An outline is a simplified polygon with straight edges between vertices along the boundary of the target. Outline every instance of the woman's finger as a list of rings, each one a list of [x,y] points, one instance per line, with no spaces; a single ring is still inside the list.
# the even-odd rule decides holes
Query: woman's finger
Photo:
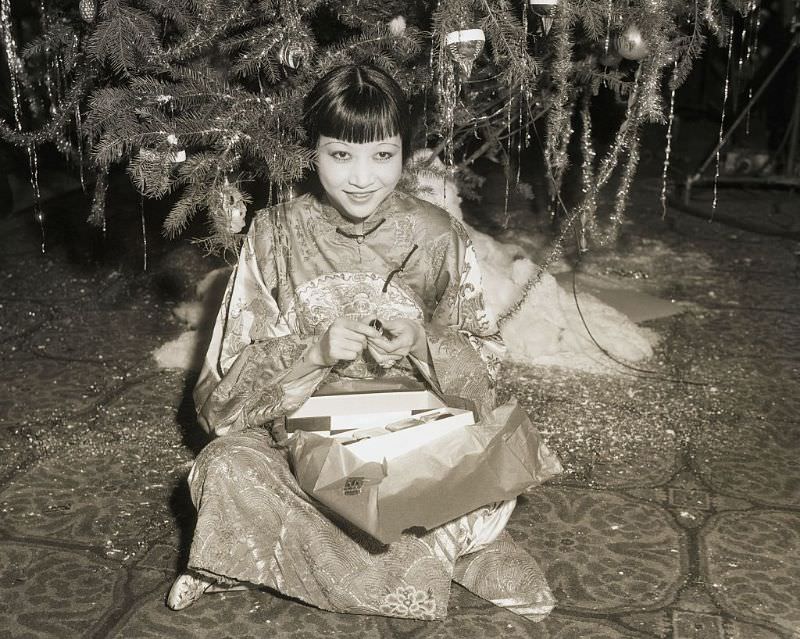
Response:
[[[359,344],[363,347],[366,343],[368,337],[363,334],[347,328],[340,328],[340,329],[331,333],[332,341],[347,341]]]
[[[366,339],[362,336],[354,337],[347,336],[335,340],[333,343],[340,348],[361,352],[366,346]],[[361,339],[357,338],[361,337]]]
[[[332,349],[331,354],[334,359],[340,360],[351,361],[357,358],[361,353],[361,349],[357,349],[339,346],[338,348]]]
[[[402,342],[397,338],[389,340],[389,339],[382,337],[377,338],[370,338],[369,343],[387,354],[392,353],[402,348]]]
[[[379,337],[380,333],[374,328],[369,325],[369,321],[375,317],[373,316],[365,316],[364,321],[345,318],[341,318],[340,327],[346,330],[368,337]]]

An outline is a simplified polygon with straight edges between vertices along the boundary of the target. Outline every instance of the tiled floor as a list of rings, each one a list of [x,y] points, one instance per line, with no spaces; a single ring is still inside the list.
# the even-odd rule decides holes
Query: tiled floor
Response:
[[[607,377],[543,368],[505,367],[502,392],[519,397],[566,465],[563,477],[522,497],[508,530],[541,561],[560,604],[546,621],[533,625],[454,586],[450,617],[442,623],[330,614],[259,591],[206,596],[184,613],[170,612],[163,597],[186,552],[193,516],[183,479],[200,444],[185,397],[189,381],[183,373],[157,371],[148,353],[181,330],[145,278],[119,277],[107,267],[86,268],[70,262],[57,244],[42,257],[33,225],[19,216],[0,219],[0,543],[0,637],[27,637],[216,637],[441,637],[721,639],[784,639],[800,636],[800,246],[791,240],[757,235],[678,214],[663,223],[652,184],[639,190],[618,252],[590,254],[583,267],[587,272],[614,276],[649,294],[690,303],[687,312],[647,324],[663,337],[653,360]],[[784,211],[788,225],[800,223],[800,197],[786,193],[727,192],[720,196],[728,214]]]

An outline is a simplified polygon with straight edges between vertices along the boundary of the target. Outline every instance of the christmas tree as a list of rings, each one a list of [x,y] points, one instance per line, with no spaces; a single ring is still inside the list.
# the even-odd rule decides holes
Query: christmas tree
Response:
[[[532,141],[542,144],[553,209],[560,207],[559,192],[570,160],[569,141],[579,135],[581,198],[565,215],[562,234],[577,226],[582,244],[614,237],[638,163],[640,130],[644,123],[668,120],[670,99],[704,48],[708,34],[730,47],[735,25],[747,27],[758,13],[755,0],[627,0],[452,0],[397,2],[374,0],[81,0],[79,5],[59,0],[39,4],[39,34],[24,45],[8,0],[0,0],[0,28],[11,81],[14,120],[0,123],[1,138],[27,150],[31,172],[36,172],[37,146],[50,141],[83,171],[93,174],[94,198],[90,222],[105,225],[107,176],[113,165],[124,165],[138,191],[148,198],[172,198],[172,207],[164,222],[164,233],[176,237],[199,212],[208,216],[207,247],[217,251],[236,250],[253,194],[270,203],[284,199],[308,169],[312,159],[300,124],[302,100],[315,80],[336,64],[364,61],[388,69],[407,91],[417,125],[415,146],[432,148],[428,158],[441,157],[466,192],[480,179],[469,168],[481,155],[496,158],[505,167],[509,189],[520,188],[519,156]],[[623,120],[608,149],[594,150],[589,107],[601,87],[615,92],[626,106]],[[616,203],[608,216],[597,215],[599,193],[613,184]]]

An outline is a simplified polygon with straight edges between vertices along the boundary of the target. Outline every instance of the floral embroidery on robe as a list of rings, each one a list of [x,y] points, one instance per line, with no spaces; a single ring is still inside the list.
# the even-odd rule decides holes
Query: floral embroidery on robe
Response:
[[[475,251],[462,225],[438,207],[395,191],[360,228],[346,221],[333,207],[308,195],[256,214],[228,285],[194,395],[201,426],[217,437],[200,454],[190,474],[190,490],[199,514],[188,566],[223,581],[241,581],[267,587],[328,610],[439,620],[446,615],[451,580],[457,575],[463,584],[493,601],[513,601],[532,620],[547,614],[555,603],[537,563],[505,534],[488,549],[470,552],[474,527],[502,515],[507,520],[511,508],[484,507],[430,531],[404,534],[400,541],[385,546],[333,517],[303,493],[290,471],[286,453],[278,444],[283,417],[301,405],[323,381],[332,377],[370,377],[387,373],[365,359],[300,375],[292,373],[306,351],[337,317],[412,318],[425,324],[429,356],[423,361],[409,356],[389,372],[426,380],[441,394],[467,397],[480,406],[494,407],[495,374],[504,349],[494,318],[486,308]],[[513,577],[496,597],[472,565],[497,558],[514,563]],[[558,462],[543,445],[542,455],[557,473]]]

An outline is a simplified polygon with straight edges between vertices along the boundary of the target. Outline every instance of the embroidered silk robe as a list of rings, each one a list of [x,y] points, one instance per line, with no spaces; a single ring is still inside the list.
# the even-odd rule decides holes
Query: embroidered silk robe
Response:
[[[445,617],[450,583],[454,577],[477,593],[536,620],[551,610],[554,602],[536,562],[504,533],[494,544],[470,555],[473,531],[497,515],[499,506],[488,506],[424,534],[404,534],[401,540],[384,547],[367,535],[332,518],[306,496],[291,476],[285,451],[274,443],[282,438],[281,420],[305,401],[328,376],[369,377],[386,373],[367,358],[301,375],[291,373],[305,351],[338,316],[418,319],[425,325],[429,355],[425,362],[409,356],[390,372],[424,378],[441,393],[466,397],[486,408],[494,407],[495,373],[503,348],[495,321],[485,307],[476,255],[462,225],[438,207],[395,191],[361,227],[346,221],[337,210],[309,195],[258,213],[253,221],[227,289],[195,393],[200,425],[218,437],[202,451],[190,474],[190,489],[199,514],[188,567],[225,581],[242,581],[268,587],[328,610],[429,619]],[[545,449],[542,453],[557,473],[558,461]],[[491,574],[500,566],[509,573],[501,579]]]

